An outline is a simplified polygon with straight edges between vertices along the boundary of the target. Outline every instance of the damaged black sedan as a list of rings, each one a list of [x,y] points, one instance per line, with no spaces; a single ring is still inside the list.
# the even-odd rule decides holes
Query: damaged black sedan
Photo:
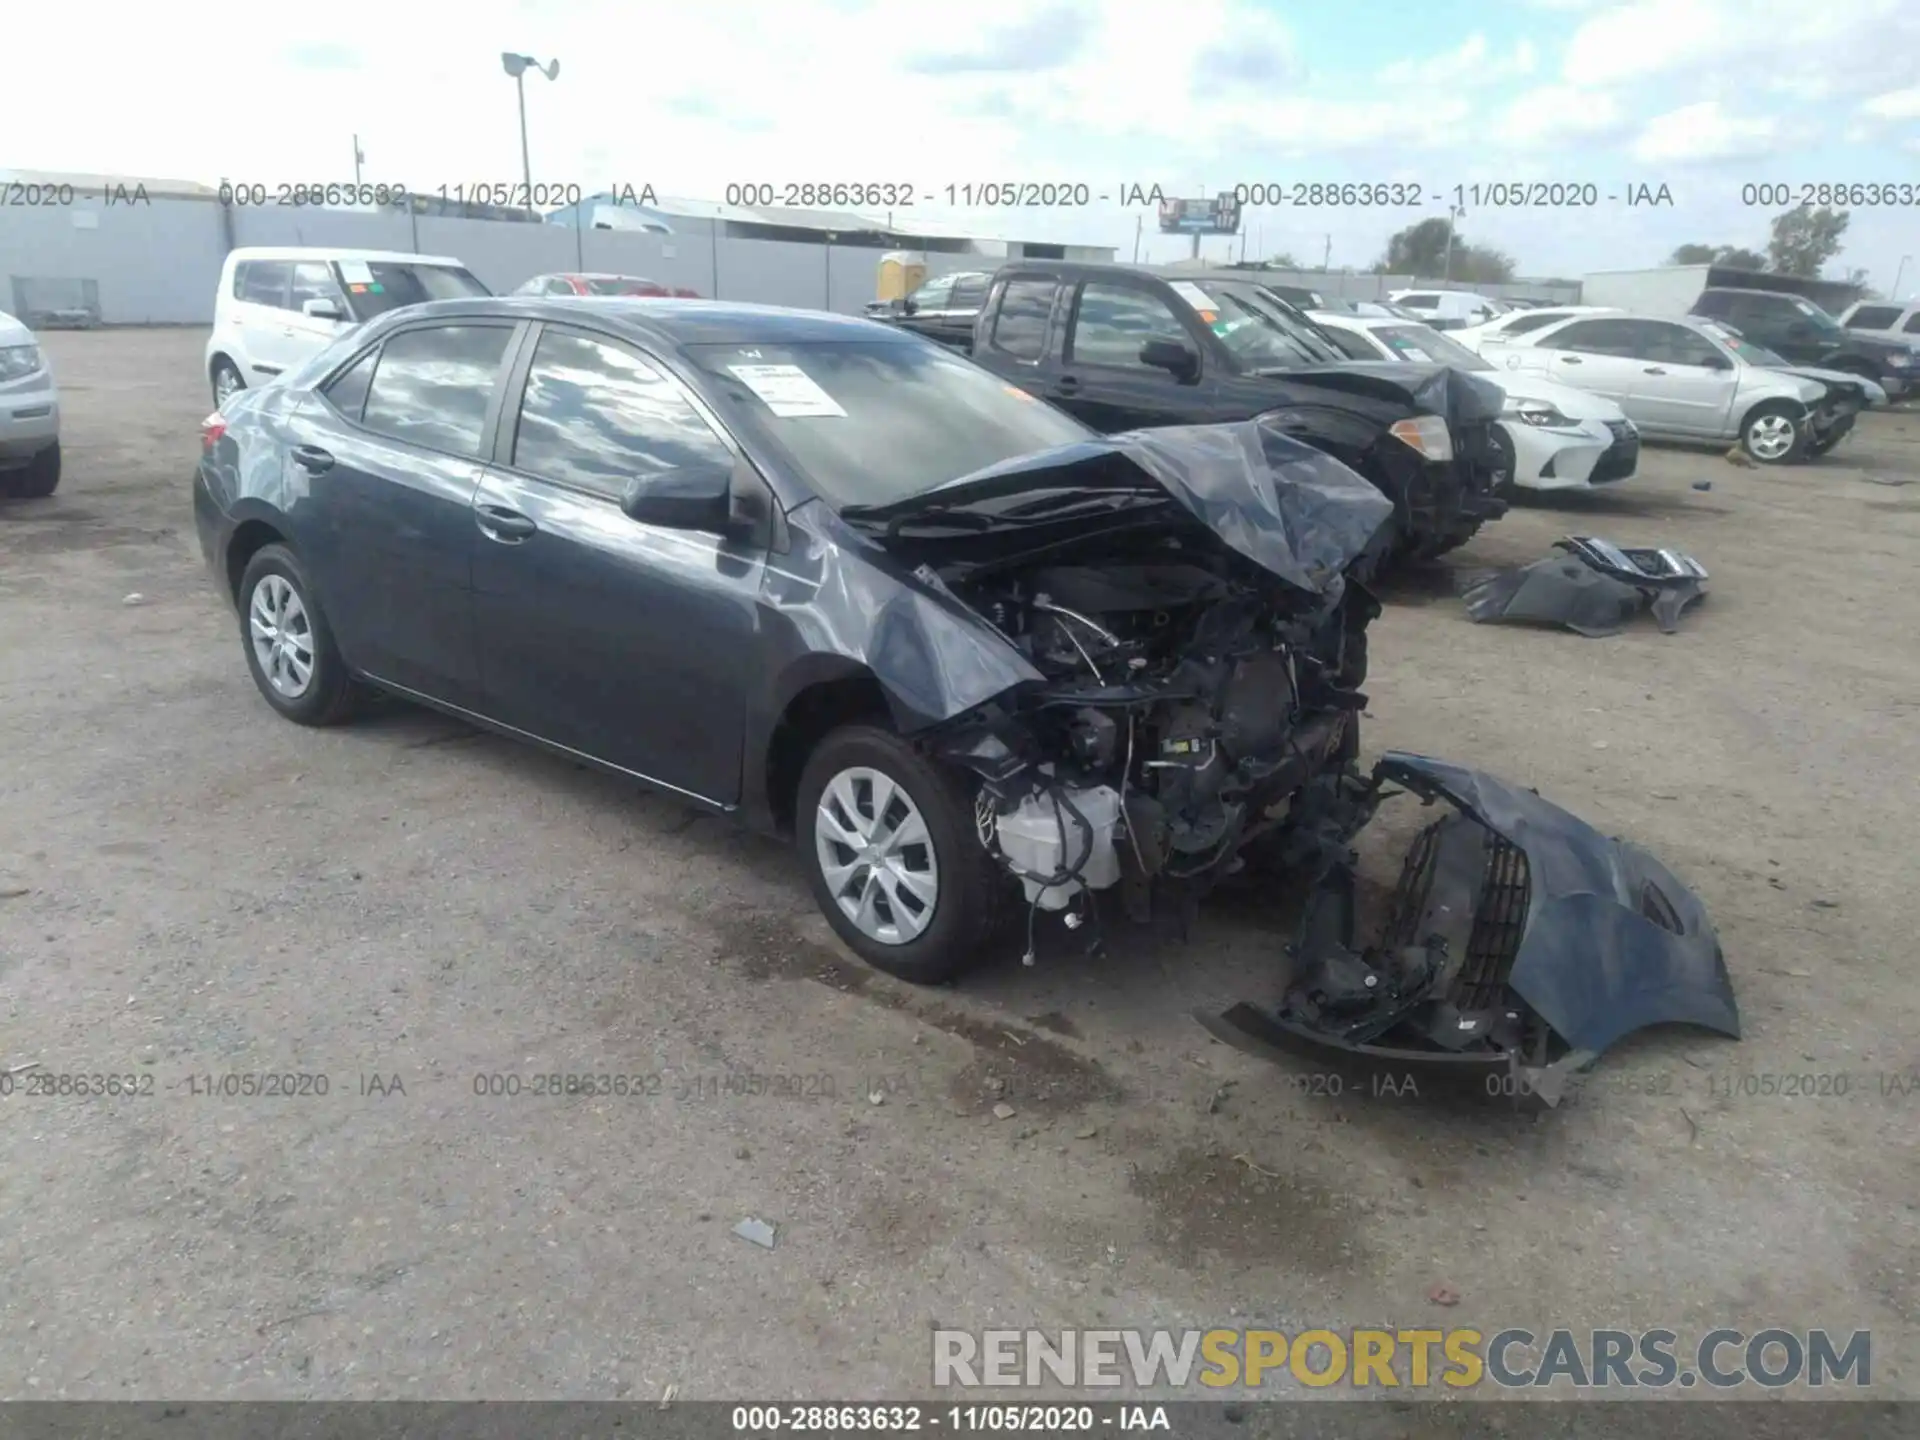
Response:
[[[978,955],[1000,921],[1054,910],[1087,919],[1092,892],[1115,888],[1140,910],[1202,894],[1259,837],[1285,838],[1334,809],[1353,778],[1372,597],[1345,573],[1392,515],[1391,501],[1341,462],[1256,422],[1104,437],[939,346],[867,321],[710,302],[539,298],[446,301],[381,316],[276,385],[247,392],[207,420],[194,490],[200,540],[218,585],[236,609],[242,656],[267,704],[303,725],[342,721],[374,689],[412,699],[768,829],[792,834],[823,912],[850,946],[875,965],[919,982],[946,979]]]

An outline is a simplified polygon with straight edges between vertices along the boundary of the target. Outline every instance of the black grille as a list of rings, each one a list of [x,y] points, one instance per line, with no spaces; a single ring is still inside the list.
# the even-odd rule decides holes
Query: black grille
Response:
[[[1489,836],[1486,868],[1465,960],[1455,982],[1453,1001],[1463,1012],[1491,1008],[1505,1003],[1505,990],[1524,930],[1529,904],[1530,873],[1524,852],[1499,836]]]
[[[1631,475],[1637,469],[1640,447],[1639,436],[1629,421],[1610,421],[1605,423],[1614,438],[1613,442],[1596,463],[1589,475],[1589,483],[1601,483]]]

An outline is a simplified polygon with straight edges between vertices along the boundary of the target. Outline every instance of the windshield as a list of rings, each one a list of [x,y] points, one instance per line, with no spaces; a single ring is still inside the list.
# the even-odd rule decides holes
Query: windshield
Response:
[[[1805,318],[1817,328],[1824,331],[1839,331],[1845,329],[1836,318],[1814,303],[1799,297],[1792,297],[1794,306],[1800,311]]]
[[[690,358],[718,380],[734,417],[787,456],[821,494],[837,507],[889,505],[1019,455],[1092,439],[1095,433],[1069,416],[938,346],[914,339],[899,341],[832,341],[781,346],[696,344],[685,347]]]
[[[1274,367],[1288,368],[1345,359],[1344,353],[1321,336],[1306,318],[1289,312],[1284,303],[1270,297],[1257,286],[1210,281],[1200,284],[1180,280],[1171,284],[1176,294],[1197,312],[1246,370]]]
[[[413,262],[341,260],[334,267],[348,296],[355,320],[365,321],[400,307],[429,301],[487,296],[490,292],[470,272],[460,267]]]
[[[1762,366],[1784,367],[1790,363],[1778,354],[1749,340],[1730,327],[1713,323],[1702,323],[1699,327],[1700,331],[1723,345],[1747,363]]]
[[[1371,333],[1403,360],[1413,362],[1432,362],[1472,371],[1485,371],[1494,369],[1491,363],[1458,342],[1425,325],[1374,327]]]

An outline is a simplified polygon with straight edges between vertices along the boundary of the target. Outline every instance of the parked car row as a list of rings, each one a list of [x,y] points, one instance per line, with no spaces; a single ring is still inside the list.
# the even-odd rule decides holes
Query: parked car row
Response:
[[[1464,341],[1497,366],[1559,381],[1613,401],[1647,437],[1683,442],[1739,443],[1757,463],[1783,464],[1826,453],[1850,433],[1860,410],[1887,401],[1887,392],[1874,381],[1850,372],[1794,364],[1718,321],[1696,317],[1661,318],[1590,309],[1579,313],[1531,312],[1527,318],[1551,317],[1538,326],[1489,328],[1461,334]]]

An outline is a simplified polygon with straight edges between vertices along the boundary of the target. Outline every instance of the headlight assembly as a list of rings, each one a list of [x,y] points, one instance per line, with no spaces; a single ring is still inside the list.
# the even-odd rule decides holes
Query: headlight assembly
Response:
[[[14,380],[38,372],[43,366],[41,354],[36,344],[0,347],[0,381]]]

